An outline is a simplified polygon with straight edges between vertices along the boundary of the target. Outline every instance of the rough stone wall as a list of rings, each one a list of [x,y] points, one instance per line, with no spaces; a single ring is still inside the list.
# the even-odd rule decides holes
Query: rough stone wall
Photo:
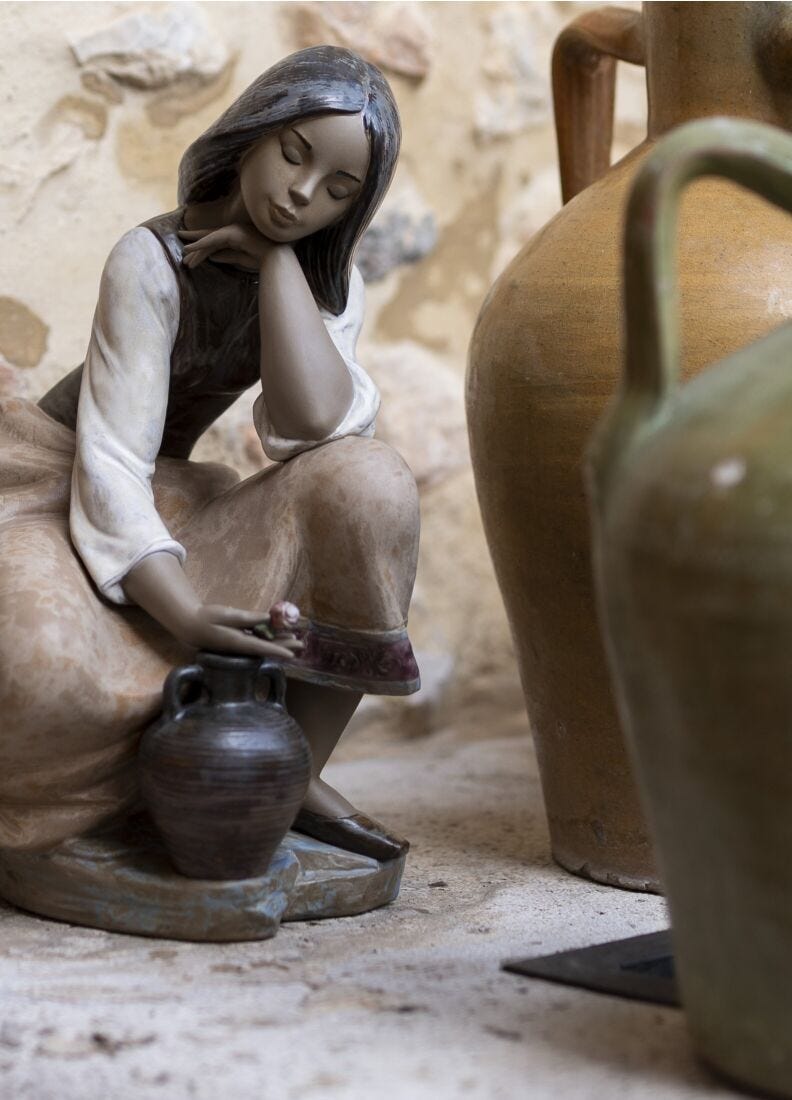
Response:
[[[397,180],[361,250],[360,262],[368,283],[368,313],[359,357],[383,390],[379,435],[402,451],[415,473],[422,495],[424,537],[410,626],[424,673],[425,690],[412,700],[365,700],[345,752],[367,752],[372,742],[454,728],[473,739],[526,727],[506,622],[478,516],[467,448],[462,393],[467,344],[482,299],[500,269],[560,205],[548,74],[552,44],[560,28],[591,3],[336,3],[285,3],[17,3],[0,3],[0,88],[3,124],[0,138],[0,393],[37,397],[84,356],[103,261],[125,229],[175,205],[176,170],[182,150],[269,64],[300,46],[329,41],[352,46],[384,68],[394,87],[404,122],[404,146]],[[248,475],[266,462],[250,421],[251,396],[242,398],[203,438],[194,457],[222,459]],[[645,102],[642,72],[623,65],[618,93],[615,155],[634,145],[644,134]]]

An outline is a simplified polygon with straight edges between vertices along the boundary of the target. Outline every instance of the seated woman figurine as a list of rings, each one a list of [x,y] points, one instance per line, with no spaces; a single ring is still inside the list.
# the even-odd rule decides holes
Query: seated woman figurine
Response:
[[[416,565],[419,521],[415,480],[397,453],[372,438],[379,400],[376,388],[354,358],[363,312],[363,283],[352,263],[353,251],[391,181],[401,139],[397,109],[382,73],[348,50],[320,46],[295,53],[262,74],[184,154],[179,171],[179,207],[124,234],[106,261],[86,361],[34,404],[14,398],[3,401],[0,430],[0,847],[43,851],[125,813],[137,801],[136,750],[140,734],[160,709],[163,677],[194,648],[283,658],[289,679],[288,708],[305,732],[313,752],[314,776],[295,827],[312,836],[379,859],[393,859],[407,844],[364,815],[321,779],[322,770],[364,692],[405,695],[419,688],[418,672],[405,628]],[[253,416],[265,453],[277,463],[243,482],[228,468],[188,460],[196,440],[240,393],[260,384]],[[298,636],[269,642],[250,630],[279,599],[297,603],[308,623]]]

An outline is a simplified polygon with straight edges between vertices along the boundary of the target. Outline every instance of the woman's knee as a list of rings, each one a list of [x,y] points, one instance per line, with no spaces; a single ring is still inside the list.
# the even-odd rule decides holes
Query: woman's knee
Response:
[[[312,509],[340,510],[351,517],[362,518],[378,516],[383,522],[416,527],[418,520],[418,495],[414,476],[401,456],[392,448],[379,440],[352,436],[325,445],[310,453],[311,459],[306,486]]]

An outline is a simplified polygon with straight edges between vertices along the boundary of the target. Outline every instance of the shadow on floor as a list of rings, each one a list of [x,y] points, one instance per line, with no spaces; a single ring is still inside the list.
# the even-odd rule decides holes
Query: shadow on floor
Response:
[[[723,1099],[743,1094],[731,1088],[696,1058],[689,1039],[683,1011],[560,986],[504,973],[504,986],[512,977],[517,984],[510,990],[504,989],[503,1017],[512,1033],[553,1050],[558,1061],[581,1073],[581,1061],[618,1072],[624,1079],[625,1093],[630,1094],[629,1079],[655,1082],[658,1096],[678,1095],[683,1087],[690,1094]],[[537,1027],[537,1003],[542,1000],[542,1022]]]
[[[551,858],[549,838],[544,816],[528,810],[527,805],[517,806],[505,802],[476,807],[464,812],[454,805],[439,805],[431,810],[420,813],[420,828],[409,830],[408,814],[404,813],[405,829],[414,845],[422,851],[437,850],[445,855],[462,854],[469,858],[490,859],[500,865],[512,862],[521,866],[551,868],[556,866]]]

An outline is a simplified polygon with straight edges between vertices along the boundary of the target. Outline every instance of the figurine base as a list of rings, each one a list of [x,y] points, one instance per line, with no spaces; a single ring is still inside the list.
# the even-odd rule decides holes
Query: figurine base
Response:
[[[387,904],[397,897],[406,857],[384,863],[343,850],[293,832],[288,833],[264,876],[238,881],[194,880],[176,873],[155,830],[146,819],[136,817],[106,832],[69,841],[48,854],[0,851],[0,896],[10,903],[36,914],[74,924],[122,933],[199,942],[225,942],[261,940],[274,936],[281,922],[357,915]]]

